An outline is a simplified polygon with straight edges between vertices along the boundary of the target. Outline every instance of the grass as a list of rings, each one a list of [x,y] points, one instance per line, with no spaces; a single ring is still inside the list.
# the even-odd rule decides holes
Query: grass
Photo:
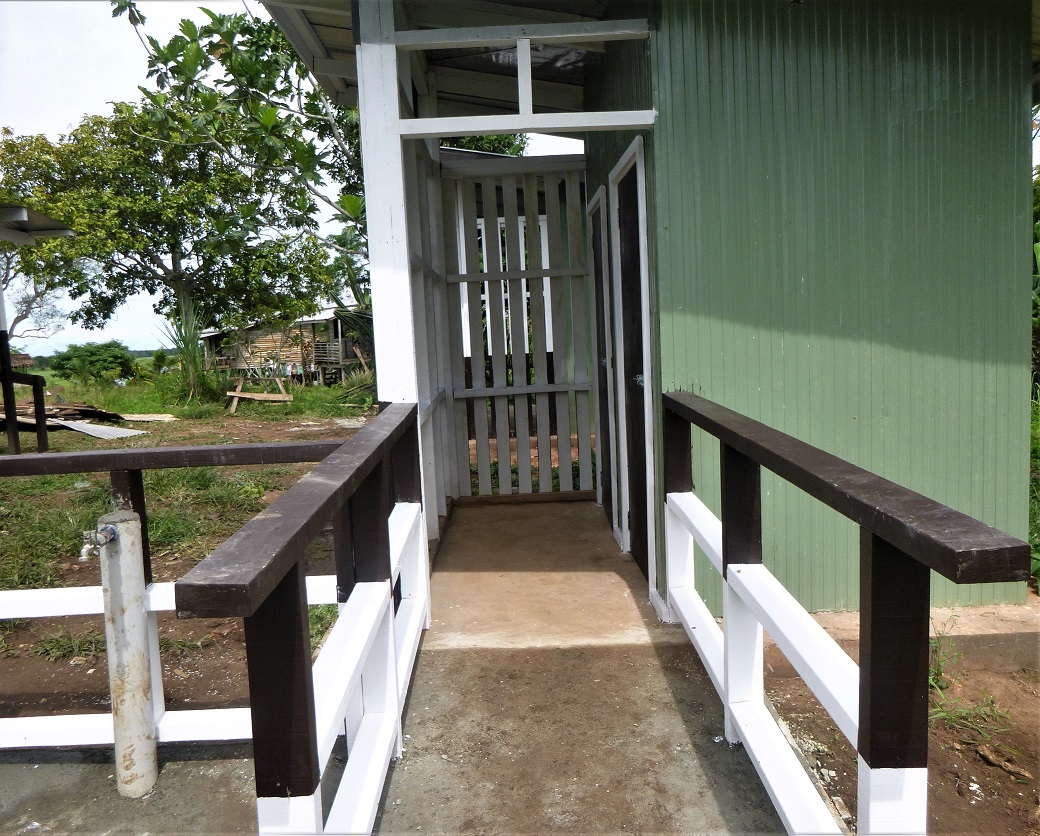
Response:
[[[928,681],[930,690],[940,694],[954,683],[950,670],[960,659],[963,655],[954,651],[952,641],[948,634],[952,624],[952,620],[938,626],[933,622],[933,634],[929,639],[930,660]]]
[[[51,661],[58,661],[77,656],[89,658],[95,658],[105,652],[106,643],[104,635],[94,630],[89,630],[79,633],[72,633],[63,627],[58,632],[44,636],[37,641],[29,651],[30,655],[42,656]]]
[[[338,616],[339,610],[337,604],[324,604],[309,607],[308,615],[310,634],[310,645],[313,652],[334,624]]]
[[[995,735],[1008,730],[1009,713],[997,707],[993,696],[984,695],[982,702],[975,705],[968,705],[958,698],[946,696],[940,692],[929,713],[929,721],[942,723],[948,728],[970,736],[975,743],[979,737],[989,741]]]

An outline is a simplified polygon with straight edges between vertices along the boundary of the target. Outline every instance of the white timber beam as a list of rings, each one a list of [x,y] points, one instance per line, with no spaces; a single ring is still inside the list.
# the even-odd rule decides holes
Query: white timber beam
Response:
[[[510,114],[462,117],[448,117],[406,120],[401,123],[400,135],[406,138],[424,138],[429,137],[534,132],[574,132],[620,130],[638,130],[653,127],[657,111],[651,110],[635,110],[631,111],[604,111],[538,114]]]
[[[520,114],[533,114],[532,62],[531,57],[531,40],[527,38],[522,38],[517,41],[518,83],[518,109]]]
[[[588,23],[598,22],[595,18],[553,8],[539,8],[532,6],[514,6],[494,0],[411,0],[408,7],[409,11],[408,25],[412,29],[430,29],[445,30],[457,25],[459,20],[466,20],[471,27],[514,26],[535,24]],[[563,7],[564,3],[555,3],[554,6]]]
[[[512,46],[522,39],[527,39],[536,44],[563,44],[598,43],[607,41],[645,39],[649,37],[649,26],[646,19],[631,19],[593,22],[476,26],[448,29],[427,29],[397,32],[396,42],[399,49],[408,51],[419,50],[464,48],[477,46],[488,47]]]
[[[359,27],[361,41],[357,48],[360,101],[364,118],[361,123],[362,151],[369,239],[369,251],[376,355],[379,359],[378,395],[381,400],[400,402],[417,402],[419,398],[409,244],[404,156],[400,135],[399,74],[394,37],[394,13],[392,0],[370,0],[359,5]]]

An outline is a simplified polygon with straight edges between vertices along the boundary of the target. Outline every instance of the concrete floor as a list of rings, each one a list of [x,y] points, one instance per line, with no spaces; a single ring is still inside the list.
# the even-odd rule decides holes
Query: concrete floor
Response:
[[[621,556],[600,508],[588,502],[457,507],[442,542],[433,577],[433,625],[424,640],[404,717],[406,755],[392,769],[378,832],[499,833],[778,833],[784,830],[744,751],[723,743],[723,713],[714,689],[680,626],[661,624],[648,601],[646,582],[631,559]]]
[[[633,562],[619,553],[601,510],[589,502],[458,507],[446,531],[433,575],[433,623],[421,650],[405,714],[405,756],[391,768],[379,832],[528,833],[555,831],[578,833],[780,833],[783,829],[744,751],[724,744],[721,704],[681,627],[660,624],[647,599],[646,583]],[[122,800],[115,792],[110,750],[0,752],[0,833],[256,833],[250,746],[233,747],[161,747],[161,775],[154,791],[139,801]]]

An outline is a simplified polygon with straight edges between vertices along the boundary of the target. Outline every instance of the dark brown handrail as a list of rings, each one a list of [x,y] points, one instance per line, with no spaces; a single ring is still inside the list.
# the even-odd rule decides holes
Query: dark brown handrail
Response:
[[[726,445],[773,472],[942,575],[959,584],[983,582],[1024,581],[1029,577],[1029,545],[969,516],[795,438],[692,393],[674,392],[663,395],[666,410],[714,435]]]
[[[0,477],[27,476],[211,466],[239,466],[317,462],[334,452],[345,442],[340,440],[201,445],[72,452],[64,453],[30,454],[0,458]]]
[[[692,393],[674,392],[663,395],[664,477],[666,494],[693,489],[690,425],[698,426],[720,440],[723,577],[733,565],[762,563],[761,466],[768,469],[860,525],[860,665],[858,753],[871,768],[893,769],[927,767],[929,589],[931,568],[957,583],[1026,581],[1029,573],[1029,545],[966,515],[781,432]]]
[[[392,404],[366,425],[363,431],[341,445],[266,509],[251,520],[178,581],[175,587],[177,610],[196,617],[252,615],[327,522],[357,491],[415,422],[416,405]]]

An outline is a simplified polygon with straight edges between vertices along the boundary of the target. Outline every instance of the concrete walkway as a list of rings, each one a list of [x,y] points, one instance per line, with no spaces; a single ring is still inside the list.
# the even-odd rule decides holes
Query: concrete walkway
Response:
[[[588,502],[457,507],[442,541],[433,576],[433,625],[422,646],[405,716],[405,756],[392,769],[378,830],[382,833],[616,833],[781,833],[782,827],[744,751],[723,742],[723,717],[718,697],[680,626],[660,624],[647,599],[646,582],[632,561],[619,553],[601,509]]]

